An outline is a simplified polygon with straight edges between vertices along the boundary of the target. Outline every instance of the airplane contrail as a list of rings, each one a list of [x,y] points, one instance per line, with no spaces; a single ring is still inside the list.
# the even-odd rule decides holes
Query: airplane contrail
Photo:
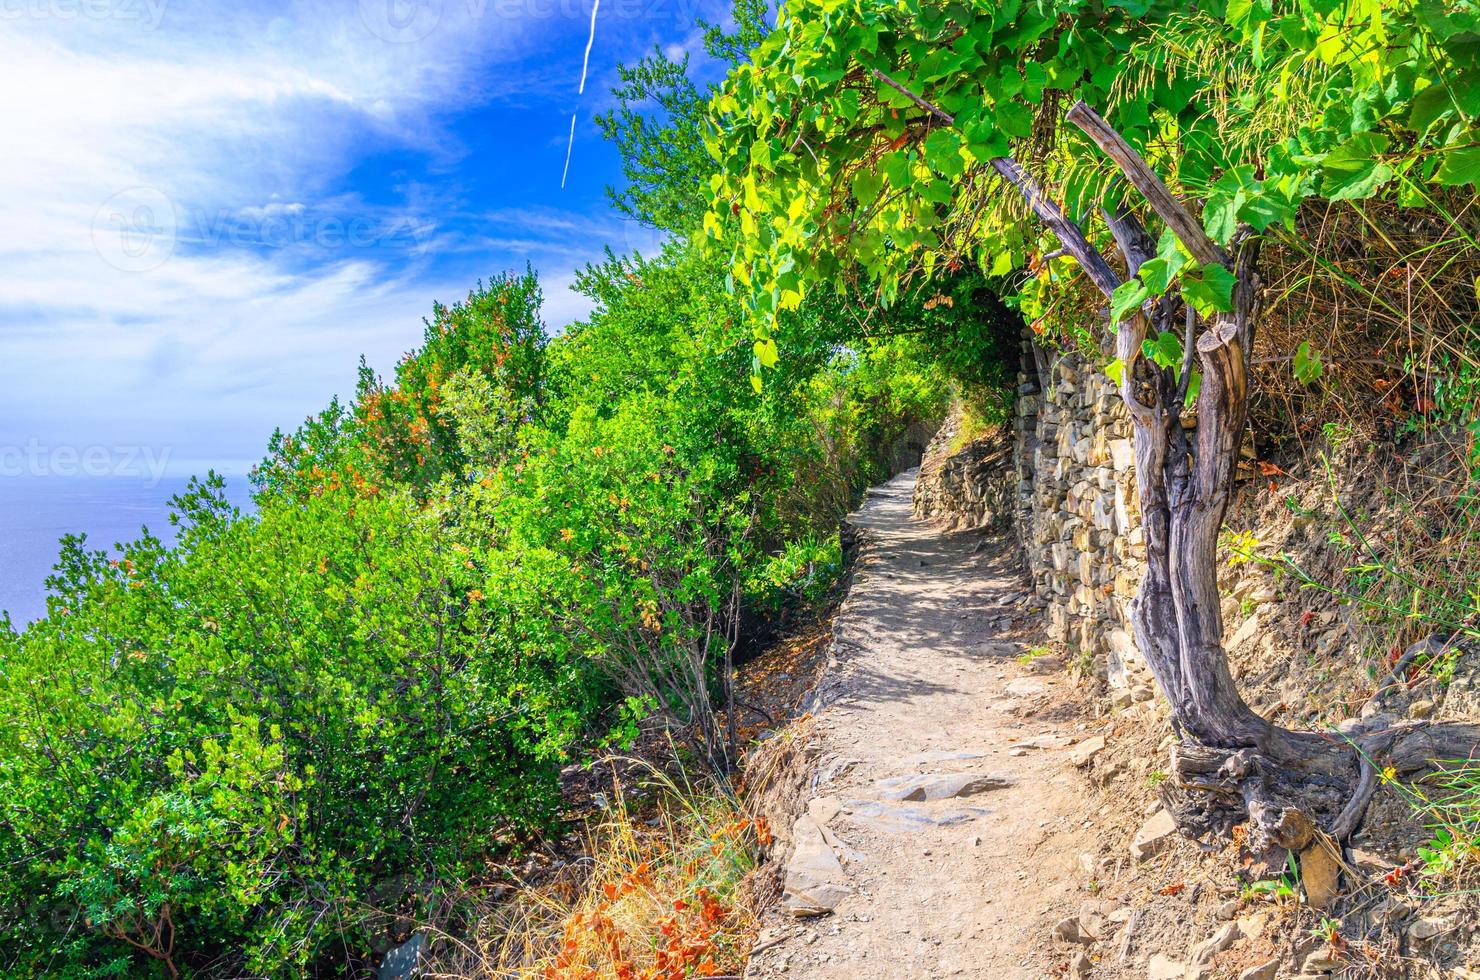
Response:
[[[582,71],[578,88],[578,96],[583,94],[588,71],[590,54],[593,46],[600,0],[593,0],[588,38],[584,54]],[[572,153],[577,112],[573,111],[571,119],[570,131],[564,168],[562,173],[561,188],[565,187]]]
[[[599,0],[594,0],[591,14],[589,34],[583,61],[583,66],[578,94],[583,94],[590,54],[594,43],[594,38],[599,7]]]

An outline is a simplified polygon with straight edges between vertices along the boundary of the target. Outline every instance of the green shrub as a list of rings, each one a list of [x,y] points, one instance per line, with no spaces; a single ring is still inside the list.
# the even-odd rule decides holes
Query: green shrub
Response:
[[[233,512],[212,478],[178,500],[179,541],[171,547],[146,534],[113,557],[68,539],[59,560],[48,617],[22,633],[0,632],[0,856],[10,873],[0,887],[0,962],[8,972],[86,977],[171,974],[290,975],[344,968],[372,946],[376,896],[398,879],[433,885],[473,874],[491,852],[547,827],[556,811],[558,766],[574,752],[633,732],[635,712],[660,711],[715,770],[730,766],[736,734],[720,725],[742,606],[771,615],[823,598],[840,569],[835,524],[868,482],[886,474],[891,447],[944,409],[951,383],[912,340],[815,340],[759,393],[750,386],[753,344],[713,261],[677,244],[656,260],[610,258],[581,276],[598,312],[548,343],[540,329],[534,276],[501,276],[428,320],[425,341],[386,382],[362,365],[360,389],[287,435],[277,432],[257,473],[256,514]],[[825,311],[807,308],[785,322],[814,336]]]
[[[553,812],[557,752],[572,733],[578,701],[565,695],[580,680],[538,650],[512,662],[488,638],[505,610],[491,601],[487,574],[444,540],[437,511],[419,509],[405,493],[362,498],[342,488],[252,517],[233,516],[213,481],[180,499],[181,543],[172,550],[145,536],[112,562],[73,539],[65,544],[50,617],[0,645],[1,852],[6,866],[4,940],[15,969],[90,975],[119,973],[118,953],[133,945],[172,966],[240,951],[239,969],[276,976],[311,963],[331,935],[355,928],[362,898],[382,879],[412,868],[430,877],[460,871],[503,836],[540,827]],[[23,913],[40,905],[69,910],[54,922]]]
[[[780,614],[787,606],[815,607],[823,604],[836,589],[843,570],[841,543],[838,534],[812,534],[787,543],[782,550],[755,564],[747,580],[746,593],[753,605],[774,614]]]

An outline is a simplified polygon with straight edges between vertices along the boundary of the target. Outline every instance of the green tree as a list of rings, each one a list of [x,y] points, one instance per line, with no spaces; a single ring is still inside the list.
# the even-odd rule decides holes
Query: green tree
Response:
[[[1138,483],[1146,525],[1147,569],[1132,608],[1136,637],[1187,740],[1173,752],[1182,786],[1197,787],[1225,763],[1237,793],[1188,793],[1173,800],[1183,826],[1199,832],[1248,818],[1253,845],[1299,849],[1311,840],[1311,811],[1340,837],[1354,830],[1373,787],[1371,755],[1386,752],[1400,768],[1434,757],[1440,735],[1429,729],[1410,739],[1372,732],[1357,755],[1313,735],[1276,728],[1245,706],[1227,667],[1216,586],[1216,546],[1247,410],[1249,356],[1258,319],[1258,246],[1262,235],[1290,227],[1302,200],[1366,198],[1396,185],[1405,201],[1422,202],[1425,184],[1474,183],[1468,109],[1445,79],[1475,67],[1476,11],[1380,0],[1236,4],[1209,11],[1168,4],[1086,6],[1072,0],[1031,0],[978,9],[936,3],[803,2],[788,5],[777,29],[715,97],[709,147],[720,164],[705,232],[729,253],[730,273],[749,304],[762,369],[778,361],[776,323],[820,285],[868,278],[883,304],[895,304],[908,284],[971,262],[992,276],[1019,274],[1017,304],[1033,313],[1053,294],[1090,286],[1111,304],[1122,393],[1135,433]],[[1186,399],[1195,400],[1198,432],[1189,440],[1178,421]],[[1101,254],[1113,243],[1123,273]],[[1182,202],[1201,196],[1201,218]],[[1090,106],[1114,107],[1107,123]],[[1346,795],[1311,788],[1345,784]]]
[[[716,86],[695,85],[688,55],[676,61],[657,48],[634,65],[618,65],[619,84],[611,91],[618,105],[595,120],[603,135],[614,143],[622,159],[625,187],[607,187],[608,196],[618,211],[653,228],[684,235],[696,227],[708,204],[710,178],[717,168],[703,145],[707,106]],[[731,9],[736,28],[728,33],[721,26],[700,22],[705,54],[728,67],[739,64],[751,49],[765,37],[766,0],[738,0]]]

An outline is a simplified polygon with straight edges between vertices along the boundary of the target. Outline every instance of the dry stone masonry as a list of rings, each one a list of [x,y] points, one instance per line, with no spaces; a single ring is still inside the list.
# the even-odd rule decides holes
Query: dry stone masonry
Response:
[[[951,413],[931,440],[924,454],[913,502],[915,515],[950,531],[994,527],[1007,524],[1012,518],[1015,507],[1016,484],[1011,457],[1013,446],[1006,433],[994,432],[974,440],[963,441],[961,433],[964,422],[960,410]]]
[[[1145,558],[1135,487],[1130,425],[1117,389],[1099,367],[1107,358],[1091,359],[1077,352],[1050,353],[1025,340],[1016,411],[1014,457],[1017,470],[1018,528],[1037,595],[1045,605],[1050,639],[1101,669],[1121,700],[1150,698],[1149,672],[1135,649],[1129,629],[1128,604],[1134,593]]]
[[[1144,567],[1144,544],[1134,480],[1130,425],[1118,393],[1100,368],[1110,356],[1048,351],[1024,340],[1012,430],[962,443],[959,418],[949,418],[926,451],[915,496],[915,513],[953,531],[1000,525],[1006,508],[1019,538],[1034,587],[1028,603],[1043,615],[1050,641],[1070,660],[1106,679],[1111,706],[1123,708],[1152,698],[1155,686],[1132,640],[1127,609]],[[1350,608],[1317,606],[1286,587],[1266,568],[1229,561],[1220,569],[1226,642],[1235,676],[1262,715],[1314,710],[1307,693],[1326,679],[1307,672],[1335,659],[1358,663],[1393,644],[1384,627],[1353,619]],[[1234,504],[1230,525],[1247,528],[1266,551],[1296,554],[1306,567],[1334,560],[1321,549],[1327,536],[1310,527],[1331,504],[1332,490],[1324,478],[1298,482],[1284,474],[1278,498],[1265,491],[1249,440],[1239,465],[1247,490]],[[1368,702],[1363,712],[1388,711],[1414,718],[1480,719],[1480,650],[1459,655],[1447,686],[1432,678],[1395,688]],[[1401,527],[1401,509],[1388,503],[1372,473],[1387,464],[1355,449],[1338,447],[1336,468],[1343,498],[1378,527]],[[1437,481],[1444,471],[1423,446],[1409,450],[1404,466]],[[1288,713],[1289,723],[1314,724],[1321,718]],[[1324,698],[1331,704],[1345,695],[1331,687]],[[1430,437],[1438,447],[1451,445],[1443,432]]]
[[[1153,696],[1151,677],[1130,636],[1128,608],[1144,563],[1144,544],[1136,496],[1130,426],[1117,390],[1100,368],[1109,356],[1093,358],[1079,352],[1047,352],[1025,338],[1009,460],[1006,439],[988,436],[959,448],[960,413],[947,420],[927,450],[915,496],[916,514],[952,530],[992,526],[1010,506],[1033,581],[1034,605],[1044,612],[1051,641],[1108,680],[1113,701],[1123,706]]]

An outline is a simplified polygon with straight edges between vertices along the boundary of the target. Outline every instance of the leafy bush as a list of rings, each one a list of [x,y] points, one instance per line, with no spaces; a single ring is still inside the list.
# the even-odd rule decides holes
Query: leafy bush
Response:
[[[261,496],[302,496],[345,485],[370,496],[387,486],[404,486],[423,493],[443,477],[460,477],[473,461],[484,467],[505,458],[521,425],[532,419],[542,397],[546,340],[538,313],[542,295],[533,272],[508,274],[478,285],[465,300],[449,307],[434,303],[432,319],[424,322],[424,346],[406,355],[397,366],[393,383],[388,383],[361,361],[356,399],[347,407],[334,400],[322,414],[308,420],[292,436],[277,430],[269,442],[269,456],[252,472]],[[459,410],[471,388],[475,393],[481,415],[472,431],[461,432],[455,420],[469,416]]]
[[[843,571],[843,560],[840,539],[835,535],[822,536],[814,534],[787,543],[779,553],[769,556],[754,567],[747,581],[746,592],[755,604],[775,615],[791,605],[807,608],[819,606],[832,594]]]
[[[241,949],[242,969],[271,975],[312,961],[326,936],[354,927],[360,901],[381,877],[409,867],[447,873],[465,867],[502,835],[541,827],[555,804],[554,762],[577,719],[579,676],[539,650],[513,661],[490,639],[505,611],[485,572],[445,539],[437,510],[420,510],[404,492],[363,497],[341,488],[246,518],[228,509],[217,481],[206,481],[177,501],[182,534],[174,550],[147,536],[125,548],[117,561],[69,540],[56,577],[50,617],[0,645],[0,748],[3,752],[5,905],[13,914],[55,902],[73,911],[56,933],[15,918],[6,923],[7,944],[28,968],[67,969],[81,975],[123,972],[111,936],[175,967],[215,949]]]
[[[0,933],[8,970],[82,977],[166,973],[288,975],[352,962],[373,944],[374,899],[390,880],[455,881],[475,872],[488,853],[546,828],[556,812],[558,767],[575,749],[631,731],[634,711],[660,711],[714,770],[730,767],[736,734],[720,725],[742,607],[768,614],[822,597],[841,565],[833,527],[906,432],[927,425],[949,397],[947,375],[918,359],[914,339],[813,343],[758,393],[746,382],[756,354],[714,263],[677,244],[657,260],[610,258],[581,278],[599,310],[552,342],[540,330],[532,275],[499,277],[428,320],[424,345],[404,358],[389,383],[362,367],[358,394],[274,439],[257,473],[256,513],[230,509],[213,477],[176,501],[179,541],[171,548],[147,533],[111,557],[78,539],[64,542],[47,617],[22,633],[0,632],[0,858],[11,872],[0,888]],[[819,311],[801,309],[789,330],[816,335]]]

